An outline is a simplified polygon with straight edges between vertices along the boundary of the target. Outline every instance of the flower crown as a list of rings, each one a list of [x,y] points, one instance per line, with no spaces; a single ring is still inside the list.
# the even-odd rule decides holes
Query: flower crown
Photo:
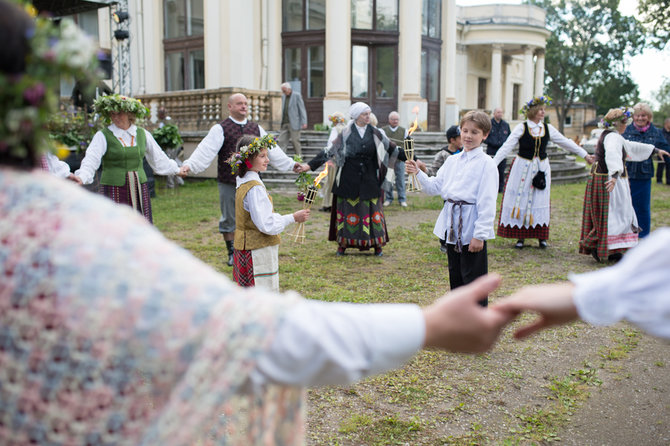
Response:
[[[527,114],[530,108],[540,105],[551,105],[553,99],[548,96],[540,96],[538,97],[534,97],[523,106],[519,113],[527,117]]]
[[[246,146],[241,147],[239,152],[233,153],[227,162],[231,167],[232,172],[234,175],[238,174],[240,166],[244,163],[247,169],[251,169],[252,165],[249,159],[252,155],[258,153],[263,149],[271,149],[277,144],[271,135],[267,134],[261,138],[256,137],[252,143]]]
[[[83,80],[91,79],[97,76],[98,68],[95,43],[87,36],[70,20],[62,20],[59,27],[46,17],[37,15],[37,11],[28,1],[14,1],[25,9],[29,16],[35,19],[27,34],[29,50],[25,60],[25,69],[22,73],[14,74],[0,73],[0,151],[6,151],[18,158],[25,158],[31,150],[40,151],[55,150],[47,126],[58,106],[58,92],[61,77]]]
[[[136,118],[141,119],[149,115],[149,110],[142,104],[140,100],[118,94],[111,94],[113,95],[99,96],[94,102],[95,111],[105,119],[109,119],[112,113],[126,112],[135,115]]]
[[[332,126],[335,126],[339,124],[345,124],[345,120],[344,116],[340,113],[335,113],[333,114],[328,116],[328,120],[332,123]]]
[[[610,120],[604,117],[599,121],[598,127],[606,129],[610,128],[616,125],[616,123],[625,121],[628,125],[632,119],[633,114],[633,110],[629,108],[625,107],[621,107],[622,115],[618,118]]]

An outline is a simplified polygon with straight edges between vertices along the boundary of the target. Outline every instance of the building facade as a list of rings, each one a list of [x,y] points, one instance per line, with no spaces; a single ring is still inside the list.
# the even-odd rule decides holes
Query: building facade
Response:
[[[549,34],[545,27],[545,11],[532,5],[494,5],[462,7],[448,0],[135,0],[128,2],[131,95],[143,95],[228,89],[238,89],[277,93],[282,82],[289,81],[305,100],[310,125],[325,122],[328,115],[336,111],[346,112],[351,103],[362,100],[370,105],[382,124],[389,112],[398,109],[403,125],[417,117],[423,130],[441,130],[457,122],[464,110],[504,108],[506,120],[515,120],[523,102],[535,94],[543,94],[545,41]],[[109,20],[110,8],[98,10],[100,45],[113,53],[115,45],[128,44],[113,39],[115,24]]]

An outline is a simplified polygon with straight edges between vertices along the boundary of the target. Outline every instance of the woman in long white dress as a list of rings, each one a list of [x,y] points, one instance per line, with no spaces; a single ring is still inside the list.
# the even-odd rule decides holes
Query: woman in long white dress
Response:
[[[632,118],[632,111],[625,108],[609,109],[605,117],[601,121],[601,127],[605,128],[596,146],[595,155],[596,160],[586,187],[579,252],[592,255],[596,260],[607,259],[614,261],[619,260],[624,252],[638,243],[638,235],[641,230],[633,207],[629,182],[625,164],[626,160],[636,162],[648,159],[652,153],[667,155],[666,151],[656,149],[650,144],[628,141],[621,136]]]
[[[543,122],[545,115],[545,105],[551,104],[551,100],[547,95],[534,98],[526,103],[521,111],[527,118],[523,123],[518,124],[493,158],[497,166],[518,143],[519,147],[518,154],[514,160],[507,179],[504,192],[497,235],[504,238],[514,238],[518,240],[515,247],[519,249],[523,248],[525,238],[538,238],[540,248],[546,248],[549,235],[550,209],[551,170],[546,148],[550,140],[562,148],[584,158],[591,164],[594,159],[585,150],[563,135],[551,125]],[[545,183],[544,187],[533,179],[538,175],[544,178]]]

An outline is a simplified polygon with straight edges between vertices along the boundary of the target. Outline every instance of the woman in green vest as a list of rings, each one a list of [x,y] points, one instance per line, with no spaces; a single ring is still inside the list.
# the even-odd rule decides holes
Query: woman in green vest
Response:
[[[79,169],[74,174],[85,184],[89,184],[94,180],[96,170],[102,165],[101,186],[100,193],[110,198],[117,203],[130,205],[144,216],[149,222],[153,223],[147,178],[143,166],[143,160],[146,154],[148,163],[156,173],[162,175],[177,175],[180,168],[174,160],[169,159],[148,131],[135,125],[136,119],[145,117],[149,110],[137,99],[115,94],[100,97],[95,101],[94,106],[97,113],[111,124],[94,135]]]

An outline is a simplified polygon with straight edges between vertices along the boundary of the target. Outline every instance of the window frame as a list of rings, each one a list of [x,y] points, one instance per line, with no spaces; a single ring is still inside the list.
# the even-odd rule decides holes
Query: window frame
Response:
[[[354,28],[352,23],[351,31],[353,40],[353,33],[369,32],[373,33],[399,33],[400,21],[400,9],[399,0],[395,0],[396,2],[396,30],[383,30],[377,29],[377,0],[368,0],[372,2],[372,29],[358,28]],[[356,0],[348,0],[352,2]]]
[[[194,67],[191,67],[191,52],[198,51],[203,51],[203,60],[205,64],[207,63],[204,50],[204,33],[199,35],[169,38],[165,37],[166,5],[167,0],[163,0],[163,43],[164,65],[164,83],[165,91],[184,91],[196,89],[201,89],[198,87],[190,88],[190,85],[195,83],[195,79],[191,79]],[[184,76],[182,90],[171,90],[168,81],[168,55],[183,52],[184,62]],[[185,1],[184,5],[186,10],[184,14],[185,19],[184,24],[185,28],[191,19],[187,14],[188,8]],[[204,83],[201,88],[205,88]]]

